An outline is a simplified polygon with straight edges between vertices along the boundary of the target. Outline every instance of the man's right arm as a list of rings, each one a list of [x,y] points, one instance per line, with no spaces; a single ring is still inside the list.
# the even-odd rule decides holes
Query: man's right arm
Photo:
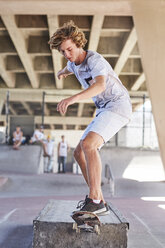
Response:
[[[68,70],[67,67],[66,65],[66,67],[59,71],[57,74],[58,79],[66,78],[67,76],[73,74],[73,73]]]

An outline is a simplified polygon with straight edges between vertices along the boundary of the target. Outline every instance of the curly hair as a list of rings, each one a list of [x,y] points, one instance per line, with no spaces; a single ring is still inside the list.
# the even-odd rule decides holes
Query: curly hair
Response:
[[[60,45],[61,47],[62,42],[68,39],[70,39],[75,43],[78,48],[83,48],[87,42],[86,37],[85,39],[85,34],[76,26],[72,20],[70,21],[64,24],[64,25],[56,30],[57,31],[53,34],[48,43],[49,44],[51,49],[55,49],[60,50]]]

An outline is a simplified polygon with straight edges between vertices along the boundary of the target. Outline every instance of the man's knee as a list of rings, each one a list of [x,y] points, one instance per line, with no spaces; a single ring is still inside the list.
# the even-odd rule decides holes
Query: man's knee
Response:
[[[74,153],[75,154],[73,154],[75,159],[77,160],[77,159],[80,155],[81,151],[82,152],[80,144],[75,148]]]
[[[91,150],[95,150],[96,149],[97,151],[97,148],[93,142],[89,142],[91,141],[85,138],[82,142],[81,146],[83,151],[86,152]]]

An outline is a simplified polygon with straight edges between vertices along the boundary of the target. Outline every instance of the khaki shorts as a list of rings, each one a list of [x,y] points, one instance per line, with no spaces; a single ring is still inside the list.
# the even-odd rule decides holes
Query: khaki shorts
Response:
[[[82,141],[90,131],[94,132],[98,134],[103,138],[104,142],[105,143],[111,139],[119,130],[129,122],[129,119],[113,112],[109,111],[103,111],[99,113],[87,127],[84,132],[84,133],[81,138]]]

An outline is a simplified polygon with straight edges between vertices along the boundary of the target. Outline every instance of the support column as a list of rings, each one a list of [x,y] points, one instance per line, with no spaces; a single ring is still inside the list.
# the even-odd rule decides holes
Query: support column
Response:
[[[165,169],[165,99],[165,37],[165,30],[164,26],[165,22],[165,1],[159,0],[142,1],[136,0],[132,0],[131,3],[136,31],[137,31],[138,43],[142,60],[143,68],[145,73],[147,86],[152,105],[152,108],[156,126],[159,144],[162,161]]]
[[[0,98],[0,116],[2,113],[4,102],[4,100],[3,96],[1,100]]]

